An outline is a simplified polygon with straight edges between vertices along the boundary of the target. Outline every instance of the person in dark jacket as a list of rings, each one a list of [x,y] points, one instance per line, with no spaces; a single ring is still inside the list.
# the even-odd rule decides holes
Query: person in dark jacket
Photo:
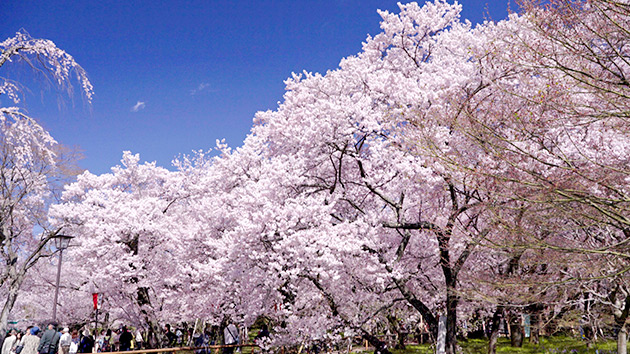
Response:
[[[92,353],[92,352],[94,345],[94,340],[88,330],[84,330],[83,335],[83,336],[80,341],[78,351],[80,353]]]
[[[57,332],[55,328],[56,324],[54,323],[49,323],[47,329],[42,336],[37,351],[41,354],[57,354],[57,350],[59,345],[59,341],[61,336],[59,332]]]
[[[163,342],[162,347],[172,347],[174,346],[177,339],[177,336],[171,331],[171,327],[169,323],[164,326],[164,338]]]
[[[133,339],[132,335],[128,330],[126,326],[122,326],[122,332],[119,339],[120,351],[127,351],[131,350],[131,343]]]

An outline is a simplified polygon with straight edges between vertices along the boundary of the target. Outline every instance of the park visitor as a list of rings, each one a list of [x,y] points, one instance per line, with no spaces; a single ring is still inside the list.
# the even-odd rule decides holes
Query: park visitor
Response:
[[[10,354],[14,347],[17,341],[17,333],[15,329],[11,329],[8,334],[9,336],[5,338],[2,348],[1,354]]]
[[[174,346],[177,339],[177,336],[171,331],[171,327],[169,323],[164,326],[164,343],[163,347],[170,347]]]
[[[128,330],[126,326],[122,326],[122,331],[119,338],[120,347],[119,348],[120,351],[127,351],[131,350],[132,340],[133,342],[133,337],[131,333]]]
[[[134,338],[135,340],[135,349],[138,350],[143,348],[143,337],[141,329],[138,327],[136,330]]]
[[[35,326],[27,329],[27,335],[25,335],[22,342],[23,347],[20,354],[37,354],[37,350],[40,340],[38,336],[39,332],[40,332],[39,327]]]
[[[21,330],[17,330],[16,337],[16,341],[11,352],[13,354],[19,354],[23,348],[23,342],[22,344],[23,338]]]
[[[59,346],[60,335],[55,328],[57,323],[49,323],[46,330],[42,336],[38,348],[38,353],[43,354],[57,354],[58,344]]]
[[[71,335],[72,341],[69,350],[69,354],[75,354],[78,352],[80,339],[79,334],[77,329],[73,329]]]
[[[61,335],[59,344],[60,348],[60,354],[69,354],[70,344],[71,346],[72,340],[72,335],[71,335],[68,327],[65,327],[62,331],[62,335]]]
[[[103,352],[103,348],[104,344],[106,331],[103,328],[95,339],[95,352]]]
[[[79,353],[91,353],[94,346],[94,341],[89,331],[87,329],[83,331],[83,336],[80,341],[79,348]]]
[[[238,329],[233,322],[230,322],[228,326],[225,327],[224,332],[224,344],[227,345],[233,345],[239,343]],[[222,350],[224,354],[232,354],[234,351],[234,347],[226,347]]]

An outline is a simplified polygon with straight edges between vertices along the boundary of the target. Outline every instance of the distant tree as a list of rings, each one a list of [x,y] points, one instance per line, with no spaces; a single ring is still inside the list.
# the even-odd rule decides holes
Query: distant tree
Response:
[[[5,337],[9,315],[15,303],[28,271],[35,265],[40,258],[50,256],[52,251],[49,246],[49,241],[60,233],[59,229],[50,228],[47,219],[47,208],[60,186],[59,181],[65,179],[66,164],[72,162],[65,159],[63,151],[60,146],[48,132],[18,106],[21,101],[21,84],[0,76],[0,97],[6,97],[17,106],[0,108],[0,256],[2,260],[0,267],[0,292],[3,298],[0,310],[0,341]],[[4,71],[11,70],[11,65],[22,63],[63,89],[72,92],[71,78],[76,77],[82,88],[82,92],[89,101],[92,96],[92,87],[84,71],[69,54],[58,48],[50,40],[34,39],[24,32],[19,32],[15,36],[0,43],[0,70]]]
[[[161,334],[159,320],[176,322],[207,315],[206,299],[215,297],[210,295],[217,286],[198,286],[202,280],[214,277],[213,267],[202,265],[211,262],[212,250],[205,245],[197,220],[200,210],[188,206],[191,191],[182,184],[182,173],[155,166],[155,163],[139,163],[140,157],[127,151],[123,153],[122,165],[111,168],[111,173],[95,175],[87,171],[78,176],[76,182],[67,185],[60,202],[49,209],[49,216],[53,224],[72,233],[76,247],[68,252],[68,261],[79,273],[90,274],[89,278],[77,283],[76,289],[66,292],[69,297],[76,296],[69,293],[87,293],[91,287],[103,295],[103,312],[109,313],[111,319],[152,328],[155,333]]]

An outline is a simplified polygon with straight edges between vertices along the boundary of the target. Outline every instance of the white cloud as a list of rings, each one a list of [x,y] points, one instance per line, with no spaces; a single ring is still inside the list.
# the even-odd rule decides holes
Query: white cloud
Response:
[[[146,105],[145,102],[137,101],[137,103],[131,108],[131,112],[137,112],[145,108]]]
[[[193,96],[211,86],[210,85],[209,83],[200,83],[197,88],[190,91],[190,94]]]

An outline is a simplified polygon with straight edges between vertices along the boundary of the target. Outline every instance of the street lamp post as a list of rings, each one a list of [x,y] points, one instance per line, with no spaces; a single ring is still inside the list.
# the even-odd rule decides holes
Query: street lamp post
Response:
[[[54,236],[55,242],[55,246],[59,251],[59,257],[57,273],[55,294],[53,306],[53,313],[52,318],[56,323],[57,307],[58,297],[60,285],[60,278],[62,258],[63,250],[67,249],[72,238],[74,238],[73,236],[61,235]]]

